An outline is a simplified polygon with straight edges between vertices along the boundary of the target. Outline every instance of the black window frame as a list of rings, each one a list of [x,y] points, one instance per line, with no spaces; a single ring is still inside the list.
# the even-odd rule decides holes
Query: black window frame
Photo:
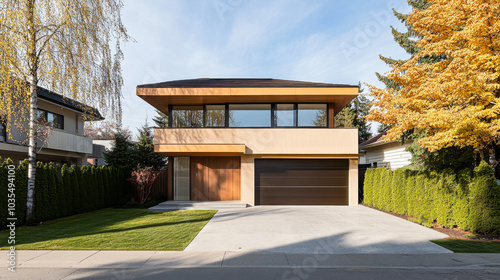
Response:
[[[191,104],[187,105],[180,104],[172,105],[168,105],[168,117],[169,121],[167,127],[170,128],[183,129],[199,128],[218,129],[216,128],[225,129],[260,129],[277,128],[282,129],[305,128],[329,128],[328,123],[329,118],[334,116],[330,116],[329,106],[329,102],[267,102],[265,103],[211,103],[199,105],[195,105]],[[264,104],[271,105],[270,127],[229,127],[229,106],[234,104],[235,105],[243,105]],[[203,127],[172,127],[173,120],[172,118],[173,106],[203,106]],[[299,126],[299,104],[320,104],[326,106],[326,121],[325,126]],[[295,117],[294,126],[281,126],[275,125],[274,120],[274,115],[278,104],[293,104],[294,108]],[[209,126],[206,125],[207,106],[211,105],[225,106],[225,123],[223,127],[219,127]]]
[[[304,103],[300,102],[302,103],[296,103],[296,128],[328,128],[329,112],[328,107],[328,103],[322,102],[312,102]],[[299,104],[318,104],[325,105],[326,107],[326,117],[325,126],[300,126],[299,123]]]
[[[64,130],[65,123],[64,119],[64,115],[55,113],[44,109],[37,109],[37,121],[39,118],[38,112],[42,112],[43,114],[45,124],[52,127],[56,129]],[[48,119],[48,115],[50,114],[60,117],[62,121],[61,123],[61,127],[58,127],[54,126],[54,122],[49,122]]]

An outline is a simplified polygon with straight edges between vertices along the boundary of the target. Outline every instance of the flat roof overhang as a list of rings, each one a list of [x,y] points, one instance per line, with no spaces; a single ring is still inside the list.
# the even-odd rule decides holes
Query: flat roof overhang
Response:
[[[235,103],[288,103],[298,103],[302,102],[307,103],[334,103],[335,115],[339,112],[351,101],[358,95],[358,87],[324,87],[318,88],[314,87],[280,88],[273,87],[267,88],[260,87],[252,88],[138,88],[135,89],[138,96],[162,112],[168,114],[168,105],[193,105],[212,104]]]
[[[168,156],[239,156],[245,153],[246,147],[244,144],[179,144],[155,144],[154,147],[155,152],[161,154]]]

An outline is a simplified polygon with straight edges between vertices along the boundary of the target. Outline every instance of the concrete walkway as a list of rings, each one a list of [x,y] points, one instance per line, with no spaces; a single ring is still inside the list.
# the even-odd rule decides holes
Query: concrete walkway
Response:
[[[158,268],[191,268],[198,267],[205,268],[236,267],[267,267],[292,268],[297,267],[312,268],[448,268],[475,269],[479,267],[491,269],[500,269],[500,254],[343,254],[304,254],[270,253],[216,252],[154,251],[31,251],[17,251],[17,271],[30,268]],[[7,261],[0,261],[0,269],[7,271]]]
[[[185,251],[192,252],[230,251],[230,254],[254,252],[275,252],[293,254],[420,254],[452,252],[429,241],[430,240],[446,238],[449,236],[433,230],[382,212],[363,206],[350,207],[342,206],[259,206],[244,209],[232,210],[220,210],[202,230],[188,246]]]

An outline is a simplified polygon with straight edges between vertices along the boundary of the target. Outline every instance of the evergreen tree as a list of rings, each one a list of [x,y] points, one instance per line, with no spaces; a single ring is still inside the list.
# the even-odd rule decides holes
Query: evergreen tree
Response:
[[[354,122],[356,118],[356,116],[353,109],[352,108],[352,103],[350,103],[345,107],[336,115],[334,119],[335,127],[342,128],[353,128],[355,127]]]
[[[154,152],[153,133],[146,120],[146,123],[139,128],[138,129],[139,134],[138,141],[135,146],[135,155],[134,160],[135,164],[134,168],[138,167],[142,168],[147,167],[152,167],[156,170],[162,169],[166,164],[166,156],[161,155]]]
[[[353,121],[354,126],[358,128],[358,143],[361,143],[371,138],[372,136],[371,130],[371,126],[364,117],[368,115],[371,107],[370,102],[364,93],[363,95],[364,90],[361,86],[361,83],[359,83],[359,93],[357,97],[351,102],[351,106],[354,113],[355,117]]]
[[[167,128],[168,126],[168,115],[158,110],[155,110],[157,114],[158,115],[154,117],[153,120],[156,126],[156,128]]]
[[[130,140],[130,136],[126,134],[121,130],[120,130],[115,134],[113,148],[109,151],[105,152],[103,155],[107,165],[116,167],[123,166],[130,168],[134,168],[135,163],[130,159],[134,157],[134,146]]]
[[[363,93],[364,89],[361,88],[361,83],[359,83],[360,88],[359,91],[359,95],[345,107],[336,115],[334,119],[336,127],[349,128],[358,128],[358,143],[362,143],[372,137],[371,128],[371,124],[368,123],[364,117],[369,114],[370,108],[370,102],[367,98]]]
[[[418,38],[419,36],[414,32],[412,27],[407,21],[408,14],[402,14],[394,10],[393,11],[394,15],[406,26],[407,32],[400,32],[391,26],[392,34],[395,40],[406,52],[412,56],[418,52],[418,48],[416,45],[416,41],[412,38]],[[408,4],[414,9],[423,10],[430,6],[430,3],[426,0],[408,0]],[[376,73],[379,80],[385,84],[387,88],[398,90],[399,86],[391,79],[383,75]],[[403,59],[397,59],[386,57],[379,55],[380,59],[390,66],[395,65],[401,65],[407,61]]]

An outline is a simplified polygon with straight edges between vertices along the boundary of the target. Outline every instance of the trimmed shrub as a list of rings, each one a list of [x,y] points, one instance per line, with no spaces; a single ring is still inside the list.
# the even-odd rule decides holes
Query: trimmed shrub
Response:
[[[420,223],[429,226],[436,220],[441,226],[450,227],[457,226],[464,230],[469,230],[480,233],[500,233],[500,189],[495,178],[493,169],[486,162],[482,162],[473,172],[469,168],[456,173],[450,169],[439,172],[413,171],[406,169],[400,169],[393,171],[383,168],[371,169],[366,171],[364,190],[365,204],[376,207],[380,209],[410,216]]]
[[[48,193],[49,191],[49,219],[54,219],[58,218],[62,216],[60,212],[59,194],[60,188],[59,177],[56,175],[60,174],[58,171],[58,166],[53,163],[49,163],[46,167],[47,167]]]
[[[484,160],[474,171],[474,177],[470,186],[470,194],[469,198],[470,206],[470,229],[475,232],[486,233],[500,231],[500,188],[497,183],[494,173],[494,171]]]
[[[71,201],[73,212],[71,213],[75,214],[82,213],[81,207],[80,194],[80,183],[78,177],[76,173],[76,169],[80,169],[80,167],[75,167],[77,166],[73,165],[69,168],[69,176],[71,184]]]
[[[38,162],[36,166],[37,172],[35,179],[34,202],[34,222],[44,221],[93,210],[126,202],[127,197],[128,175],[128,169],[106,167],[94,168],[96,167],[62,166],[53,163],[45,164]],[[25,219],[27,196],[27,170],[28,163],[25,159],[15,170],[15,192],[16,206],[15,216],[19,225],[25,224]],[[6,199],[0,199],[0,218],[0,228],[5,228],[7,223],[8,171],[8,165],[13,165],[12,160],[8,159],[4,161],[0,158],[0,194]],[[109,201],[105,201],[106,196]]]

